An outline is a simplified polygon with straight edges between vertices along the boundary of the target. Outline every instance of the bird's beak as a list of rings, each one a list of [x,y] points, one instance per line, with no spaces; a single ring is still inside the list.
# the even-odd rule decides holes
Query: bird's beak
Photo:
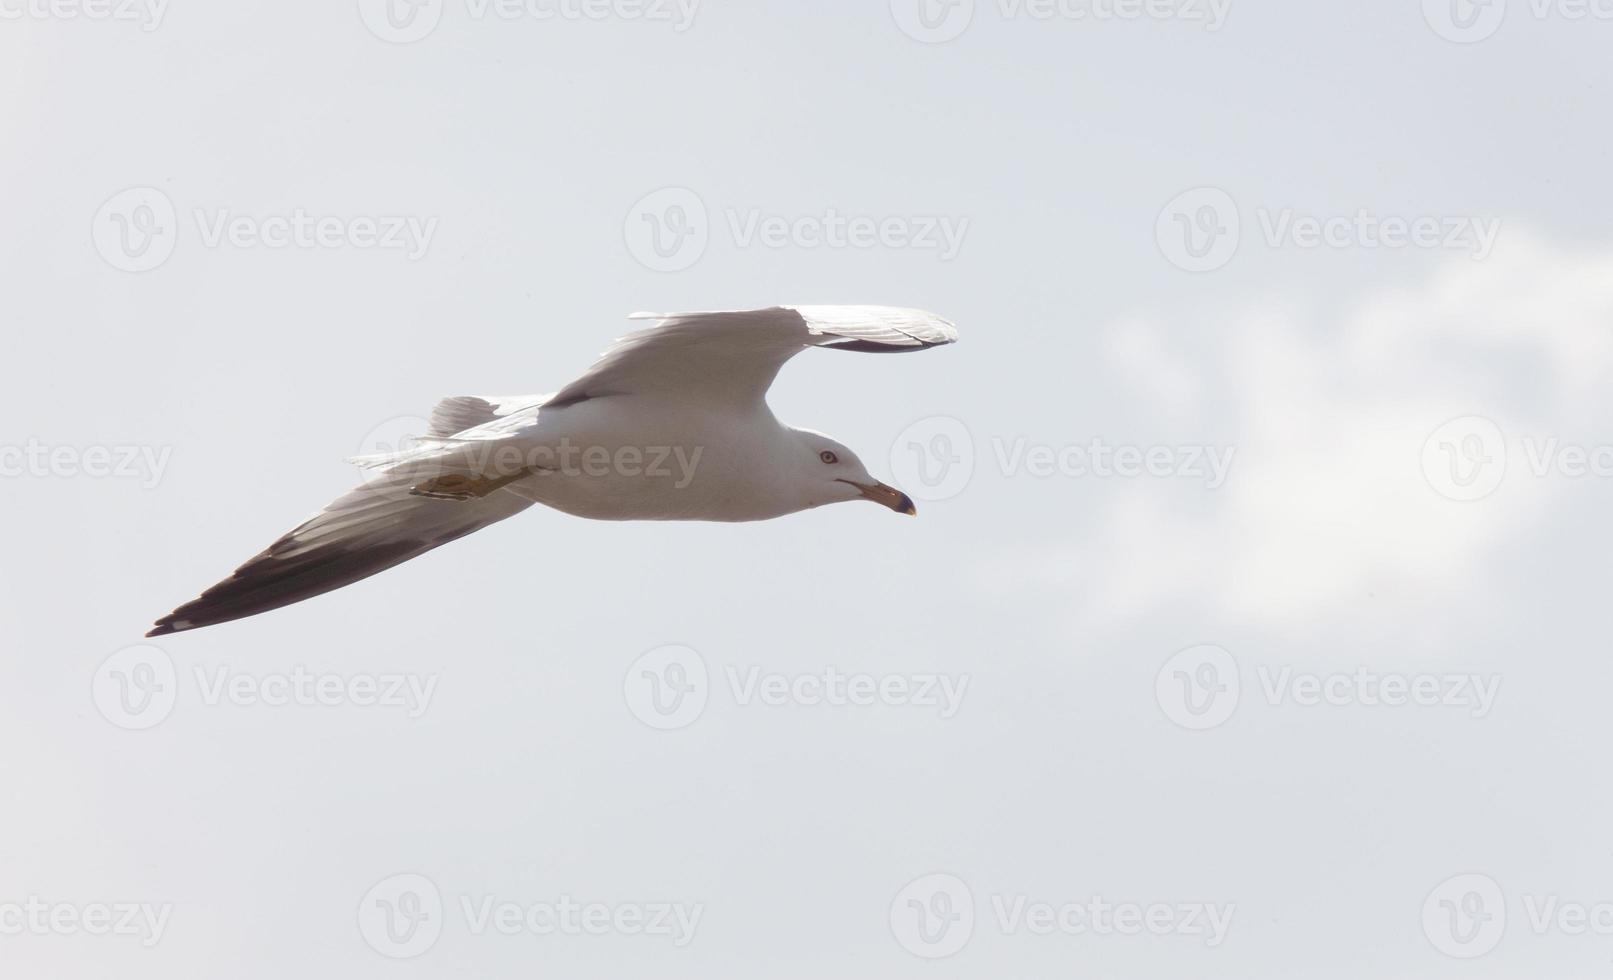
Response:
[[[911,498],[905,493],[881,482],[870,484],[864,484],[849,480],[840,480],[854,486],[862,497],[887,507],[897,512],[910,516],[916,516],[916,508]]]

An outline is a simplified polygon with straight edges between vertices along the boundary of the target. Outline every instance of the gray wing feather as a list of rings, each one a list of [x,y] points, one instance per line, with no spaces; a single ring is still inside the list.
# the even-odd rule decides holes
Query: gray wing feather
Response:
[[[798,306],[755,310],[665,314],[636,314],[634,318],[657,318],[657,326],[622,337],[588,372],[551,398],[550,405],[570,404],[584,399],[624,394],[654,394],[671,401],[724,406],[761,401],[783,364],[800,351],[816,346],[859,351],[910,352],[957,341],[954,325],[925,311],[873,306]]]

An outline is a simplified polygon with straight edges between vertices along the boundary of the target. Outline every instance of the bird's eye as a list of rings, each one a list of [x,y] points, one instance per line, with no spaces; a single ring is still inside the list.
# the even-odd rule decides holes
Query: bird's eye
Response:
[[[832,465],[839,462],[837,454],[832,451],[825,450],[820,453],[820,459],[826,464]]]

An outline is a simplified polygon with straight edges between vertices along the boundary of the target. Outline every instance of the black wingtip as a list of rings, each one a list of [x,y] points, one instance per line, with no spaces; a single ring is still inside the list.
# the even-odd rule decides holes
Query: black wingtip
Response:
[[[170,625],[159,623],[145,634],[145,638],[152,638],[171,634],[177,631]]]
[[[825,349],[871,353],[897,353],[917,351],[947,345],[953,341],[919,341],[913,344],[891,344],[865,340],[856,340],[822,345]]]

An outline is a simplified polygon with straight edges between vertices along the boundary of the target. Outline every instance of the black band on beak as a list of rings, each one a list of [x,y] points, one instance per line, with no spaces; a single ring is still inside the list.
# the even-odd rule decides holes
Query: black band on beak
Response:
[[[856,488],[863,498],[880,504],[900,513],[910,516],[916,516],[916,507],[910,496],[903,492],[883,483],[863,484],[854,481],[841,479],[840,482],[844,482]]]

